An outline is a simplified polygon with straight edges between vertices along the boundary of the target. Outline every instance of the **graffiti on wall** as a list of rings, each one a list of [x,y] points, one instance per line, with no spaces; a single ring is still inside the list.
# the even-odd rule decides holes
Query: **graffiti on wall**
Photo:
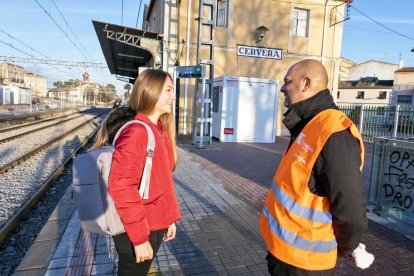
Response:
[[[407,212],[414,214],[414,150],[410,150],[391,147],[386,152],[384,165],[381,198],[382,205],[400,210],[400,211]]]

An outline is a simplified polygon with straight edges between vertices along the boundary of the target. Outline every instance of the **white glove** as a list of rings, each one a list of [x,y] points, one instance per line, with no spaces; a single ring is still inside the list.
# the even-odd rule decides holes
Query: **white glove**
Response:
[[[366,246],[364,244],[360,243],[359,243],[358,247],[355,249],[351,255],[354,257],[356,266],[362,269],[366,269],[367,268],[373,263],[374,259],[374,255],[370,253],[369,253],[365,250]]]

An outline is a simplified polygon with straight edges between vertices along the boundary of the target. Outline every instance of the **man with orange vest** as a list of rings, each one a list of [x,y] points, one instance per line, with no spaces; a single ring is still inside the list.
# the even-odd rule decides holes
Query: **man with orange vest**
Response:
[[[337,108],[327,87],[328,79],[326,70],[320,62],[315,60],[304,60],[291,66],[284,79],[284,83],[280,90],[285,95],[285,105],[288,109],[283,122],[291,133],[291,140],[276,172],[260,217],[260,229],[268,249],[267,261],[270,275],[334,275],[334,270],[338,256],[354,256],[358,267],[365,268],[371,264],[375,257],[365,251],[365,245],[360,243],[362,235],[367,231],[366,200],[362,193],[362,177],[361,173],[364,157],[364,148],[362,138],[352,121]]]

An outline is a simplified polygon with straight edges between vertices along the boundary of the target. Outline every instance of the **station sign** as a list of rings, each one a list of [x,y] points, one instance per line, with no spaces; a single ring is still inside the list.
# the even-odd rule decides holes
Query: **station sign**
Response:
[[[201,78],[203,72],[202,67],[201,65],[197,65],[195,66],[178,66],[176,67],[177,73],[177,78]]]
[[[257,47],[252,46],[240,45],[238,43],[236,50],[237,55],[240,56],[244,56],[260,58],[265,58],[281,60],[282,58],[282,49],[277,48]]]

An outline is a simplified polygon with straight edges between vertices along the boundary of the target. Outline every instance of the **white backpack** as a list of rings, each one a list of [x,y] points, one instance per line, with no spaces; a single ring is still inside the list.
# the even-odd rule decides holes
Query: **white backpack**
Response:
[[[145,127],[148,135],[147,156],[141,181],[139,188],[139,193],[143,199],[148,199],[152,164],[152,157],[155,147],[155,140],[154,135],[151,129],[146,123],[136,120],[132,120],[123,125],[117,132],[114,138],[112,145],[109,144],[99,149],[94,150],[90,150],[76,157],[73,162],[73,190],[82,228],[86,231],[94,233],[113,236],[125,232],[123,225],[108,191],[108,183],[115,143],[124,128],[129,125],[135,123],[139,123]]]

